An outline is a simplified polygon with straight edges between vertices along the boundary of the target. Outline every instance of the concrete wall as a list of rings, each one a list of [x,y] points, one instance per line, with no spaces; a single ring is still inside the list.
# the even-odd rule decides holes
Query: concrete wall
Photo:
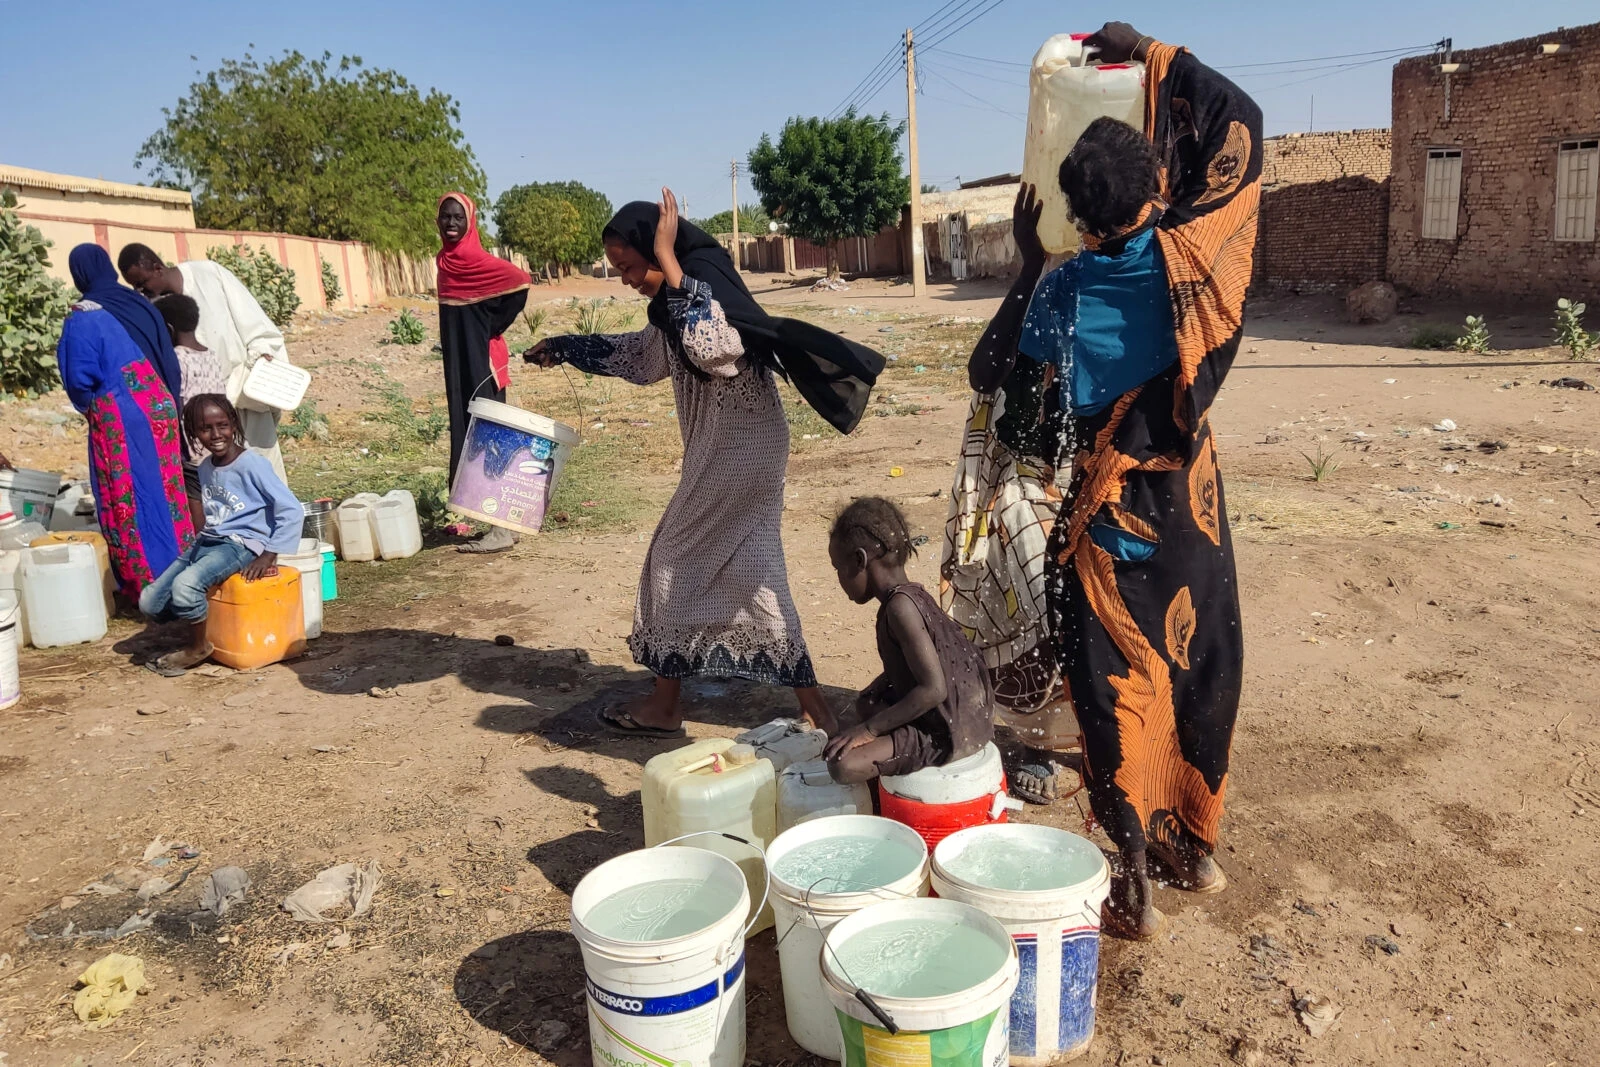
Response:
[[[68,219],[112,221],[158,227],[193,228],[195,224],[190,194],[186,191],[162,189],[47,172],[0,164],[0,189],[9,188],[17,194],[20,209],[34,214]]]
[[[1516,298],[1553,302],[1558,296],[1600,301],[1600,246],[1553,240],[1557,149],[1562,140],[1600,135],[1600,27],[1599,23],[1458,53],[1452,58],[1467,65],[1465,72],[1449,76],[1449,113],[1446,117],[1446,79],[1433,56],[1408,59],[1396,65],[1392,81],[1393,133],[1391,207],[1387,257],[1389,280],[1416,293],[1496,300]],[[1460,148],[1462,169],[1457,236],[1453,239],[1423,239],[1424,181],[1428,148]],[[1537,55],[1539,44],[1565,42],[1566,54]]]

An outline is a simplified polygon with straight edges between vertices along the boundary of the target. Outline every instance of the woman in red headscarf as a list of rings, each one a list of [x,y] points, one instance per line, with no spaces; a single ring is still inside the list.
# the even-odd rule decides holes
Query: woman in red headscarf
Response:
[[[469,424],[468,405],[477,396],[504,402],[509,379],[509,352],[502,335],[524,308],[531,280],[528,274],[512,264],[486,252],[480,242],[475,202],[461,192],[450,192],[440,199],[437,220],[442,247],[436,258],[440,331],[451,438],[449,474],[453,483]],[[515,543],[515,535],[502,527],[493,527],[485,536],[461,546],[459,551],[479,553],[506,551]]]

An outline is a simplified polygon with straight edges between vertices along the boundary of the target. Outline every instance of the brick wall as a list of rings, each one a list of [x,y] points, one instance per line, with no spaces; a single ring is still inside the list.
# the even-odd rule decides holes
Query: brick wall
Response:
[[[1396,284],[1423,294],[1499,300],[1514,298],[1552,301],[1559,296],[1600,300],[1600,245],[1553,241],[1557,147],[1561,140],[1600,134],[1600,27],[1600,23],[1454,54],[1468,69],[1449,78],[1450,116],[1445,116],[1445,79],[1432,56],[1397,63],[1393,76],[1393,149],[1388,274]],[[1422,239],[1427,149],[1452,146],[1462,150],[1462,179],[1457,234],[1454,240]],[[1541,57],[1535,50],[1544,42],[1564,42],[1568,53]]]
[[[1262,184],[1264,191],[1284,186],[1326,181],[1347,177],[1365,177],[1381,181],[1389,176],[1391,164],[1390,130],[1385,129],[1296,133],[1265,139]]]
[[[1384,278],[1389,202],[1388,182],[1365,177],[1350,177],[1280,187],[1263,193],[1252,283],[1258,287],[1288,289],[1303,292],[1339,291]]]

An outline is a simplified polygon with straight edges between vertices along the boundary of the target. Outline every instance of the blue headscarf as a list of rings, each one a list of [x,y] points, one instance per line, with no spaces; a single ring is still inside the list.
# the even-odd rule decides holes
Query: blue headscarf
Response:
[[[74,247],[69,256],[69,269],[74,284],[85,299],[95,302],[117,319],[130,337],[144,353],[165,383],[175,403],[180,397],[181,369],[173,347],[170,331],[163,317],[151,302],[135,291],[122,285],[107,252],[96,244],[85,243]]]

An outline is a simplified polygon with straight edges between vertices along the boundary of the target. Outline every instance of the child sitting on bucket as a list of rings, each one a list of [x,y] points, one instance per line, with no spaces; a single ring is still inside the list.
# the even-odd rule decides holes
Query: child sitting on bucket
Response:
[[[904,567],[914,550],[906,518],[892,502],[876,496],[854,500],[837,516],[830,533],[829,554],[842,589],[857,605],[879,600],[875,637],[884,670],[856,699],[858,723],[831,737],[824,752],[832,778],[845,785],[864,782],[880,775],[903,775],[970,756],[992,740],[992,692],[980,651],[923,586],[909,580]]]

